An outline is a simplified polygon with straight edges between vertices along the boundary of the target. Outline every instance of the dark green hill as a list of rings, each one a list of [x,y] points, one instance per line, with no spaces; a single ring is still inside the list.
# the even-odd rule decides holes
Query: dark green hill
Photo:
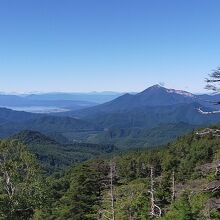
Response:
[[[109,154],[114,152],[117,150],[113,145],[93,144],[83,143],[63,144],[59,143],[48,137],[36,131],[25,130],[11,137],[11,139],[15,139],[27,145],[29,149],[33,152],[42,163],[45,169],[49,172],[56,171],[70,165],[79,163],[105,154]]]
[[[20,141],[26,145],[35,145],[40,144],[47,145],[60,144],[56,142],[56,141],[37,131],[28,130],[24,130],[17,134],[15,134],[12,138]]]
[[[207,125],[214,124],[220,121],[220,115],[204,115],[198,112],[196,108],[200,107],[201,105],[197,103],[192,103],[188,104],[179,104],[168,106],[144,107],[137,108],[132,110],[127,110],[122,112],[114,111],[116,112],[106,113],[101,111],[94,114],[89,114],[82,119],[92,122],[90,123],[95,123],[100,126],[106,128],[151,128],[158,127],[158,125],[163,124],[177,123],[177,124],[181,122],[189,124],[198,125]],[[204,107],[203,110],[210,110]]]
[[[198,126],[185,123],[178,123],[174,124],[161,124],[157,127],[150,129],[145,128],[141,129],[142,128],[121,129],[113,128],[97,134],[96,135],[92,135],[86,140],[93,143],[109,143],[114,144],[119,147],[124,149],[127,148],[146,148],[160,145],[165,144],[176,139],[178,137],[182,135],[190,132],[194,129],[198,127]]]
[[[0,108],[0,123],[3,124],[1,123],[14,122],[19,122],[25,120],[29,120],[37,118],[38,116],[39,115],[35,114],[19,111],[15,111],[5,108]]]
[[[48,134],[54,136],[54,134],[69,132],[79,131],[83,131],[96,130],[100,128],[92,124],[92,123],[82,120],[74,118],[68,117],[61,117],[48,115],[38,114],[34,114],[25,112],[15,111],[3,108],[0,108],[0,138],[8,137],[23,130],[34,130]]]

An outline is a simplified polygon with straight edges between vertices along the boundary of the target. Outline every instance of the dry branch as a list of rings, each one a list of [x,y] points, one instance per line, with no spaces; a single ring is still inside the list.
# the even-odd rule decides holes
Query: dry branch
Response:
[[[204,190],[202,191],[207,192],[214,192],[220,190],[220,181],[218,180],[216,180],[208,184]]]
[[[105,188],[109,188],[109,198],[108,198],[111,203],[111,209],[110,211],[105,209],[104,210],[100,210],[98,214],[100,216],[99,219],[103,219],[102,218],[110,220],[115,220],[115,202],[114,187],[114,183],[113,183],[116,176],[116,166],[114,162],[110,161],[109,167],[109,171],[107,183],[102,183],[107,187]]]
[[[176,196],[175,187],[175,172],[173,169],[172,176],[172,201],[175,201]]]
[[[204,137],[208,135],[212,135],[214,137],[220,137],[220,130],[218,129],[213,129],[207,128],[201,131],[196,132],[196,136],[197,135],[201,137]]]
[[[153,217],[161,217],[162,213],[161,208],[157,205],[155,203],[154,188],[154,180],[153,175],[154,177],[153,171],[153,167],[151,167],[151,172],[150,176],[151,180],[151,188],[148,192],[150,193],[151,197],[151,207],[150,216]]]

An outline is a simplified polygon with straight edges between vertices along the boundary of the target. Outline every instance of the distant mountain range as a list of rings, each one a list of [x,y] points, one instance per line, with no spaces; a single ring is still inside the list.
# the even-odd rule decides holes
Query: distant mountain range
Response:
[[[190,124],[199,125],[218,122],[220,119],[220,115],[211,115],[207,116],[200,114],[196,108],[201,107],[205,110],[210,110],[217,107],[206,101],[211,96],[199,96],[183,91],[167,89],[158,85],[155,85],[137,94],[126,94],[109,102],[82,110],[63,113],[65,115],[76,117],[95,123],[96,123],[105,128],[110,128],[114,127],[121,128],[130,128],[134,127],[138,128],[142,127],[147,128],[157,127],[159,124],[176,123],[182,122]],[[210,99],[213,99],[213,95]]]
[[[211,96],[209,95],[195,95],[185,91],[169,89],[156,85],[136,94],[124,94],[111,101],[98,105],[82,109],[54,114],[55,115],[35,114],[24,112],[13,111],[5,108],[0,108],[0,137],[6,137],[22,130],[34,130],[39,131],[57,140],[61,140],[64,142],[81,141],[85,142],[90,141],[94,143],[101,143],[101,139],[106,143],[111,143],[131,146],[131,143],[136,143],[135,146],[147,146],[157,144],[161,144],[172,139],[185,132],[190,131],[195,128],[218,123],[220,122],[220,114],[208,115],[204,115],[198,112],[197,108],[201,107],[204,110],[210,111],[219,107],[207,101],[208,100],[214,101],[219,100],[220,96],[219,94]],[[50,101],[54,101],[52,97]],[[164,134],[164,138],[160,137]]]
[[[28,109],[29,108],[31,112],[31,107],[34,109],[33,107],[37,107],[46,108],[51,107],[56,108],[61,111],[68,110],[76,110],[92,106],[97,105],[97,103],[86,101],[66,99],[58,99],[58,98],[53,100],[48,98],[48,100],[42,97],[42,99],[39,98],[38,95],[23,96],[11,95],[5,95],[1,94],[0,97],[0,107],[7,107],[13,109]]]
[[[54,93],[24,94],[20,95],[0,94],[0,107],[7,107],[11,109],[18,110],[23,110],[33,112],[43,112],[57,111],[59,112],[71,110],[78,110],[84,108],[89,107],[112,100],[122,95],[124,93],[108,92],[94,92],[90,93]]]
[[[109,112],[107,113],[116,112],[121,112],[144,107],[162,106],[166,106],[180,104],[186,104],[192,103],[198,101],[200,97],[184,91],[175,90],[171,89],[167,89],[158,85],[155,85],[139,93],[135,94],[131,94],[127,93],[115,99],[100,105],[98,105],[92,108],[88,108],[82,111],[75,112],[80,114],[78,115],[83,115],[88,113],[91,114],[91,112]],[[72,114],[69,111],[68,113]]]
[[[107,92],[76,93],[61,93],[63,92],[45,93],[29,94],[13,95],[0,93],[0,107],[4,107],[19,111],[24,111],[36,113],[51,113],[73,111],[79,110],[95,106],[101,104],[105,103],[107,109],[110,103],[112,105],[111,101],[114,100],[114,104],[121,110],[126,109],[128,105],[133,108],[143,106],[157,106],[174,104],[183,103],[190,103],[196,101],[200,102],[207,99],[215,100],[220,98],[219,94],[214,96],[208,95],[194,95],[188,92],[183,91],[179,90],[167,89],[158,85],[156,85],[147,89],[140,93],[129,93]],[[207,106],[216,107],[209,103],[203,101],[203,105]],[[132,105],[128,104],[132,103]]]
[[[124,93],[108,91],[104,91],[106,92],[98,92],[80,93],[65,93],[61,92],[47,93],[41,93],[35,94],[23,95],[27,98],[33,100],[67,100],[80,101],[96,103],[102,103],[110,101],[124,94]]]

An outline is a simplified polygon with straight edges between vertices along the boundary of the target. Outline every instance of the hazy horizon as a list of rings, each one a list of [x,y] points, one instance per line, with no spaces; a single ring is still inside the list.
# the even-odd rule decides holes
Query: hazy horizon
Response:
[[[0,96],[1,94],[6,95],[18,95],[22,96],[31,95],[50,94],[92,94],[108,95],[117,94],[122,94],[126,93],[135,94],[143,91],[148,88],[153,86],[158,85],[167,89],[181,90],[184,91],[194,94],[211,94],[212,92],[205,90],[196,92],[192,92],[186,89],[177,89],[169,87],[167,87],[164,85],[162,86],[158,84],[154,84],[147,87],[142,90],[138,91],[115,91],[111,90],[107,91],[35,91],[17,92],[11,91],[7,92],[3,91],[0,91]]]

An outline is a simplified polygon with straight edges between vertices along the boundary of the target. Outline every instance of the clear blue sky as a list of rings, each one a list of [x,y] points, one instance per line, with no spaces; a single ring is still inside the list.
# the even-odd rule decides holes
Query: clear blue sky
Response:
[[[205,84],[204,79],[210,71],[220,65],[220,0],[214,0],[0,0],[0,90],[5,92],[52,91],[102,91],[106,90],[123,91],[140,91],[153,84],[163,82],[168,87],[188,90],[194,92],[202,91]]]

